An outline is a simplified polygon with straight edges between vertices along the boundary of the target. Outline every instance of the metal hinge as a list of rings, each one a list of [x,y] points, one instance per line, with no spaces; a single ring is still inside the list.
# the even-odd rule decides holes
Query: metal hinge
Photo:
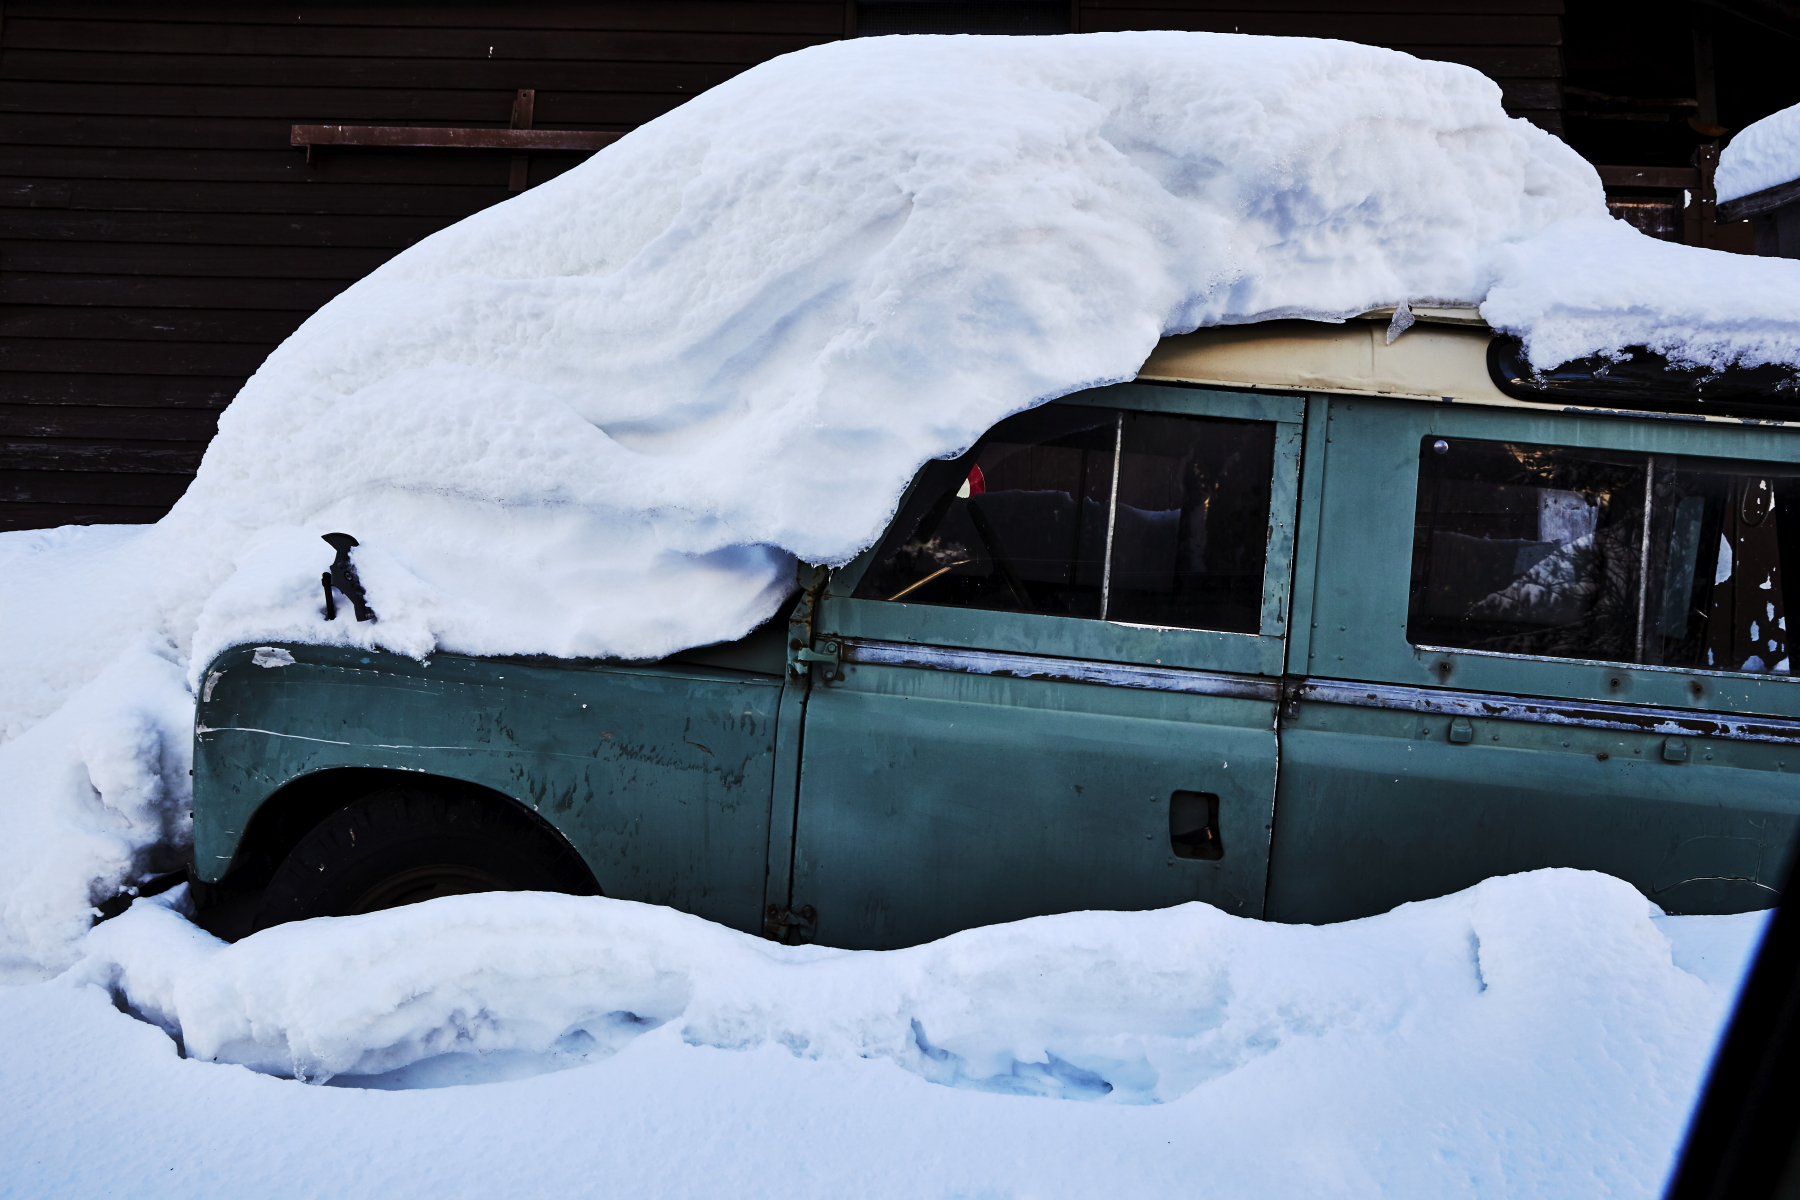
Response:
[[[816,650],[809,647],[802,647],[792,652],[791,661],[796,665],[796,672],[808,669],[807,664],[817,663],[826,665],[826,669],[821,677],[823,682],[842,680],[840,644],[837,640],[826,640],[818,644],[820,648]]]
[[[812,942],[816,932],[816,909],[810,905],[804,906],[797,911],[776,905],[769,905],[764,925],[765,936],[780,943],[791,945]]]
[[[810,675],[812,663],[825,663],[829,666],[822,676],[823,681],[841,680],[840,645],[836,640],[827,640],[814,649],[813,623],[818,601],[829,578],[826,568],[801,563],[799,570],[800,599],[790,616],[787,662],[789,673],[794,676],[805,677]]]

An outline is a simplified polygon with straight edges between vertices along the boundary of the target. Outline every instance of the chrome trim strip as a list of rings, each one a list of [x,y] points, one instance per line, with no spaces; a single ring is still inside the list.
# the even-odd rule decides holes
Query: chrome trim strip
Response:
[[[1105,663],[983,650],[957,649],[858,639],[836,639],[841,646],[842,660],[847,664],[887,665],[1055,682],[1070,682],[1277,702],[1282,688],[1278,680],[1169,667]]]
[[[1454,717],[1461,716],[1722,740],[1800,744],[1800,721],[1620,705],[1590,701],[1553,700],[1346,681],[1309,679],[1290,685],[1290,700],[1388,709]]]

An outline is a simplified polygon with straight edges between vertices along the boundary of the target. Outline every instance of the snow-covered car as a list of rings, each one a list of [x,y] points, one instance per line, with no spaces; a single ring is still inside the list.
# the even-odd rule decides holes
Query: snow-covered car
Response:
[[[649,662],[397,655],[320,645],[237,645],[205,673],[195,733],[193,878],[203,920],[227,932],[486,888],[592,892],[679,908],[741,930],[844,947],[908,946],[973,926],[1078,909],[1143,909],[1198,899],[1246,916],[1293,922],[1342,921],[1533,867],[1580,866],[1625,878],[1670,912],[1714,913],[1770,906],[1800,808],[1800,687],[1791,675],[1783,579],[1800,559],[1800,437],[1781,422],[1797,399],[1781,371],[1683,372],[1648,354],[1536,373],[1470,309],[1384,312],[1344,323],[1274,321],[1164,338],[1134,382],[1084,391],[1005,419],[962,457],[927,464],[880,542],[842,570],[805,569],[793,608],[744,639]]]

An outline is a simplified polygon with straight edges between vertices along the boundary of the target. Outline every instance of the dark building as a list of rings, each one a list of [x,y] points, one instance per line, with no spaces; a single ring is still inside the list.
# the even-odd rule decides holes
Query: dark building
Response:
[[[669,0],[578,3],[143,3],[13,0],[0,9],[0,198],[0,529],[156,520],[187,487],[222,409],[271,349],[322,303],[407,245],[578,162],[596,146],[763,60],[827,40],[895,32],[1044,33],[1178,28],[1340,38],[1470,65],[1497,80],[1510,111],[1563,135],[1593,162],[1608,165],[1618,212],[1663,236],[1749,249],[1748,238],[1712,225],[1699,160],[1731,130],[1800,100],[1800,0],[1628,3],[1617,0],[1103,0]],[[388,133],[300,128],[386,126]],[[1696,196],[1683,221],[1682,190]]]

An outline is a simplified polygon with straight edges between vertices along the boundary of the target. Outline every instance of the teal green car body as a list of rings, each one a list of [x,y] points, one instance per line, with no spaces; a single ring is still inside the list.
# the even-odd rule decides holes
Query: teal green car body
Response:
[[[1434,648],[1408,642],[1408,583],[1422,439],[1473,439],[1800,465],[1800,432],[1775,423],[1677,420],[1528,404],[1440,402],[1306,390],[1134,383],[1068,397],[1066,403],[1267,423],[1275,434],[1260,626],[1223,633],[857,596],[876,551],[831,574],[804,568],[794,609],[744,640],[651,663],[402,656],[290,644],[291,665],[257,666],[254,646],[232,648],[210,665],[196,714],[194,875],[205,886],[257,880],[323,814],[386,779],[455,780],[534,811],[579,852],[604,895],[676,907],[740,930],[852,948],[907,946],[978,925],[1078,909],[1144,909],[1199,899],[1244,917],[1315,923],[1365,916],[1511,872],[1556,866],[1610,872],[1674,913],[1741,911],[1771,905],[1800,812],[1800,680],[1774,675]],[[1215,801],[1216,858],[1177,853],[1169,807],[1197,793]]]

